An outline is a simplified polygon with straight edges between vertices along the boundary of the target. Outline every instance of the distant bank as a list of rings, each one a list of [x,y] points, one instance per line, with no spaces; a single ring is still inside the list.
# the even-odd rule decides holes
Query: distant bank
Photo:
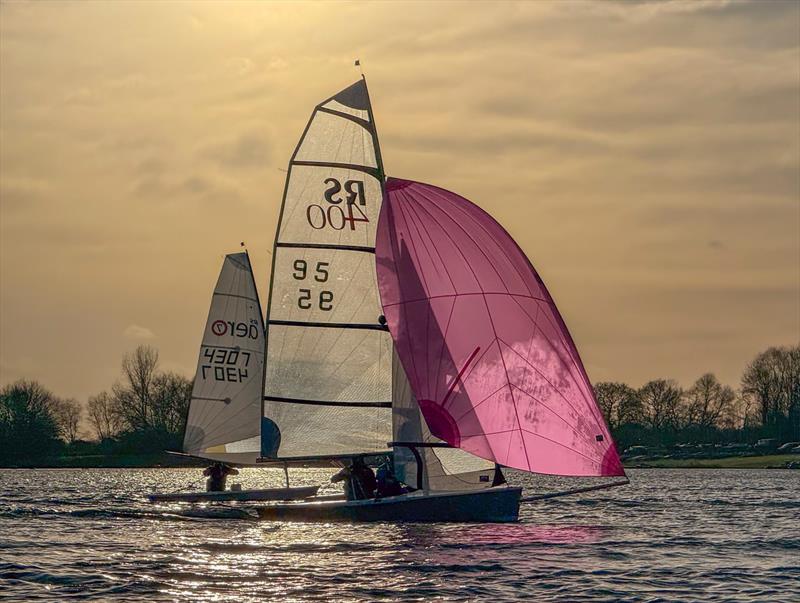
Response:
[[[12,464],[3,464],[2,468],[159,468],[201,467],[209,464],[197,459],[177,456],[164,453],[154,453],[152,454],[130,455],[94,455],[50,457],[23,462],[16,461]]]
[[[625,468],[783,468],[792,463],[800,469],[800,455],[796,454],[780,455],[738,456],[715,458],[670,459],[666,458],[646,461],[637,461],[626,463]]]
[[[0,468],[160,468],[202,467],[208,464],[198,459],[171,455],[165,454],[124,455],[96,455],[55,457],[35,460],[28,463],[16,463],[12,465],[5,465]],[[626,468],[782,468],[791,463],[800,468],[800,454],[784,455],[736,456],[719,458],[663,459],[630,462],[625,464]]]

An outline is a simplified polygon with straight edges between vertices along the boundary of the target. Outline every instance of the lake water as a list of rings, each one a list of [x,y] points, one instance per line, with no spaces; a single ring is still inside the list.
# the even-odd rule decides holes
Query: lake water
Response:
[[[630,486],[524,505],[519,523],[498,525],[446,524],[298,524],[258,522],[233,505],[222,510],[234,517],[209,518],[210,507],[154,506],[143,501],[144,493],[177,489],[196,479],[198,469],[0,470],[0,600],[217,601],[407,600],[650,601],[800,601],[800,471],[779,470],[632,470]],[[576,482],[509,473],[509,481],[526,486],[526,494],[575,486]],[[282,471],[248,469],[235,479],[248,488],[282,485]],[[293,471],[293,484],[319,484],[328,479],[333,470],[305,469]]]

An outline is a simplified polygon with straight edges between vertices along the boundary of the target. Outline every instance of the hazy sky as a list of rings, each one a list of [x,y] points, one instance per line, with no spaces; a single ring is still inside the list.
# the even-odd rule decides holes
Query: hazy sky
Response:
[[[668,375],[687,385],[707,370],[735,386],[746,362],[768,346],[800,341],[800,2],[720,2],[347,3],[71,2],[2,3],[0,17],[0,385],[22,377],[37,378],[58,394],[82,398],[112,386],[124,352],[144,342],[159,348],[163,367],[191,375],[214,283],[224,255],[247,241],[264,298],[269,258],[288,159],[315,104],[359,78],[352,59],[360,58],[368,78],[387,173],[429,182],[460,193],[490,211],[517,238],[550,289],[578,345],[592,380],[623,380],[637,386],[649,379]]]

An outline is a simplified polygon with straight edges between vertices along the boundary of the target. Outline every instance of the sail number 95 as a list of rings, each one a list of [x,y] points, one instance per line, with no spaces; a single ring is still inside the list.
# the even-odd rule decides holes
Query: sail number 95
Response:
[[[327,290],[323,290],[319,292],[317,300],[312,301],[312,290],[307,288],[300,288],[297,303],[298,307],[302,309],[311,309],[316,302],[320,310],[329,311],[333,309],[333,302],[334,296],[332,291]],[[293,262],[294,271],[292,275],[295,280],[305,280],[309,274],[309,270],[308,263],[304,260],[298,259]],[[329,277],[329,262],[316,262],[313,279],[317,282],[323,283],[327,281]]]
[[[327,186],[324,192],[324,196],[329,205],[325,207],[318,204],[310,204],[306,210],[308,225],[317,230],[328,228],[335,230],[343,230],[348,223],[351,230],[356,230],[356,223],[360,222],[369,223],[369,219],[361,208],[367,205],[364,193],[364,182],[355,180],[347,180],[343,184],[334,178],[328,178],[324,181]]]

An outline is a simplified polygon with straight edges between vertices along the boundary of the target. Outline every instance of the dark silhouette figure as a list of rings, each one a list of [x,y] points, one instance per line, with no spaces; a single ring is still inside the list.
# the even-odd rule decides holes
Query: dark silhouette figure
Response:
[[[203,475],[208,477],[206,484],[206,492],[220,492],[225,491],[227,476],[230,475],[238,475],[239,471],[220,462],[218,462],[204,470]]]
[[[341,481],[345,481],[345,494],[347,500],[355,500],[373,498],[375,495],[377,484],[375,475],[372,469],[366,465],[359,456],[352,461],[351,466],[345,467],[331,478],[331,482],[334,483]]]

